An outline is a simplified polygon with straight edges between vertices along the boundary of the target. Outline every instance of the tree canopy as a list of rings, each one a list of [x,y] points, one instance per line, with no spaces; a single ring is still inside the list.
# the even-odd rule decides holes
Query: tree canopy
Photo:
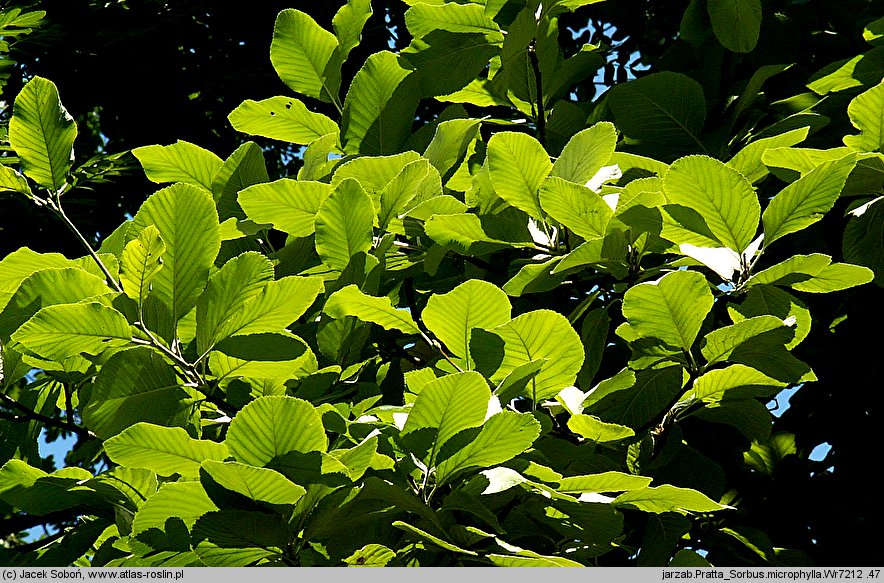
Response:
[[[884,279],[884,134],[884,8],[869,0],[830,5],[819,1],[437,0],[230,4],[71,0],[11,3],[0,11],[3,148],[0,169],[0,511],[5,517],[0,562],[11,565],[785,565],[870,564],[877,558],[879,509],[869,475],[883,403],[873,370]],[[39,435],[78,439],[64,461],[42,456]],[[41,524],[52,528],[43,540],[22,533]]]

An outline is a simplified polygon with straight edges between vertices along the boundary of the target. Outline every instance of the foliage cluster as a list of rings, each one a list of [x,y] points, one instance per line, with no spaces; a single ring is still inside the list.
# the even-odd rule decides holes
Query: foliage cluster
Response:
[[[753,478],[773,475],[796,449],[794,435],[774,431],[765,403],[782,390],[818,380],[810,364],[797,356],[821,322],[811,298],[881,281],[884,82],[867,68],[882,37],[880,19],[864,29],[872,50],[818,73],[802,93],[785,99],[772,118],[757,108],[766,82],[790,69],[786,64],[759,67],[720,111],[701,78],[670,70],[622,81],[599,98],[579,99],[611,48],[590,43],[565,52],[560,21],[595,3],[591,0],[443,2],[410,1],[403,20],[412,41],[400,51],[374,51],[350,79],[345,65],[373,11],[369,0],[348,0],[325,29],[300,9],[284,9],[276,19],[270,51],[272,67],[294,95],[245,100],[227,118],[234,130],[304,148],[297,174],[271,179],[261,146],[247,141],[225,159],[189,141],[133,149],[148,179],[163,186],[95,249],[62,208],[67,193],[117,170],[121,158],[103,155],[71,169],[78,126],[62,105],[53,82],[34,76],[14,98],[0,187],[55,215],[79,239],[87,254],[75,259],[22,247],[0,260],[0,330],[3,433],[0,500],[13,518],[70,521],[49,539],[2,550],[7,564],[174,565],[462,565],[555,566],[603,564],[805,564],[809,557],[757,530],[744,505]],[[758,0],[690,2],[679,25],[682,49],[736,56],[755,51],[766,16]],[[71,432],[82,438],[65,469],[45,468],[36,444],[44,426]],[[835,132],[843,145],[818,149],[799,146],[821,132]],[[445,105],[431,120],[421,120],[426,102]],[[817,112],[841,101],[841,119]],[[809,233],[802,254],[787,245]]]

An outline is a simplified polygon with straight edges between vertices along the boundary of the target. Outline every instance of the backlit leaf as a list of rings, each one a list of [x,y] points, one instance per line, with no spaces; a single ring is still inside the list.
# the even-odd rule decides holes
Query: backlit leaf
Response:
[[[135,300],[141,305],[148,294],[153,280],[162,268],[162,256],[165,252],[166,248],[157,228],[153,225],[148,225],[137,237],[126,245],[121,258],[120,277],[126,295]]]
[[[765,235],[767,245],[787,234],[801,230],[821,219],[824,214],[830,210],[839,196],[849,175],[856,163],[855,157],[847,156],[838,160],[823,163],[785,188],[772,199],[762,215]]]
[[[21,344],[28,350],[46,359],[60,361],[83,353],[96,356],[108,349],[123,346],[130,342],[132,337],[129,324],[120,312],[98,303],[91,303],[53,305],[43,308],[24,324],[12,335],[12,339]]]
[[[636,332],[642,336],[658,338],[669,345],[689,351],[699,331],[703,320],[713,305],[713,296],[705,279],[701,274],[690,271],[678,271],[667,274],[656,282],[639,284],[629,289],[624,296],[622,312]]]
[[[254,466],[263,467],[276,457],[292,452],[308,453],[313,452],[325,452],[328,446],[327,440],[320,416],[311,404],[300,399],[284,396],[268,396],[254,400],[239,411],[230,424],[225,442],[233,455],[238,461]]]
[[[394,308],[389,298],[372,296],[367,295],[360,291],[356,285],[350,285],[337,291],[330,296],[325,305],[324,311],[333,317],[339,319],[349,316],[353,316],[362,321],[374,323],[386,329],[393,329],[412,334],[418,334],[420,331],[408,311]]]
[[[489,329],[507,323],[510,319],[511,306],[508,297],[500,288],[481,280],[468,280],[447,293],[431,295],[420,317],[429,330],[454,354],[466,359],[466,365],[468,369],[472,366],[469,354],[469,343],[473,328]]]
[[[368,252],[372,246],[372,226],[375,220],[375,209],[371,200],[357,181],[353,179],[346,179],[323,201],[315,218],[316,244],[317,253],[329,267],[339,270],[344,270],[352,257],[360,252]]]
[[[154,145],[136,148],[132,152],[141,164],[148,178],[152,181],[158,183],[181,182],[199,185],[211,191],[214,176],[224,163],[218,156],[211,152],[189,142],[181,140],[168,146]]]
[[[135,216],[133,224],[127,232],[127,241],[135,240],[149,226],[154,224],[167,248],[163,256],[163,267],[154,278],[152,295],[163,301],[171,309],[173,318],[177,321],[192,309],[206,284],[210,270],[220,247],[219,221],[214,201],[207,190],[189,184],[179,183],[159,190],[148,198]]]
[[[612,503],[617,506],[633,508],[647,512],[659,514],[672,511],[683,512],[712,512],[727,508],[698,491],[686,488],[681,488],[667,484],[656,487],[648,487],[643,489],[626,492],[617,497]]]
[[[41,186],[55,190],[59,189],[66,183],[66,177],[71,165],[73,154],[73,144],[77,134],[76,123],[61,103],[58,90],[54,83],[37,75],[25,84],[15,99],[12,116],[9,122],[9,143],[19,158],[23,173]]]
[[[538,197],[538,191],[543,181],[551,172],[553,166],[543,146],[534,138],[527,134],[512,132],[499,132],[492,137],[488,144],[488,162],[490,169],[491,182],[498,195],[511,205],[526,212],[531,217],[542,220],[543,214]]]
[[[318,182],[284,178],[268,183],[256,184],[239,191],[238,201],[248,217],[257,223],[271,224],[275,228],[294,237],[305,237],[313,234],[315,218],[322,204],[332,191],[331,185]]]
[[[338,131],[338,125],[327,116],[309,111],[302,101],[297,99],[279,96],[260,101],[246,100],[230,113],[228,119],[235,130],[245,133],[300,145],[305,145],[325,135]]]
[[[755,238],[760,214],[760,204],[751,184],[737,171],[717,160],[704,156],[687,156],[673,163],[664,177],[664,189],[668,203],[690,209],[699,213],[711,232],[723,245],[741,254]],[[668,208],[667,212],[678,220]]]
[[[143,468],[153,471],[162,476],[170,476],[177,473],[189,477],[198,477],[201,463],[206,460],[224,460],[229,454],[228,449],[224,444],[206,440],[192,439],[183,428],[164,427],[147,423],[137,423],[105,442],[104,447],[109,459],[124,467]]]
[[[302,94],[325,101],[336,101],[338,97],[329,90],[327,66],[338,44],[336,37],[321,27],[306,13],[293,9],[287,9],[280,12],[275,22],[270,52],[271,63],[282,81],[291,89]]]

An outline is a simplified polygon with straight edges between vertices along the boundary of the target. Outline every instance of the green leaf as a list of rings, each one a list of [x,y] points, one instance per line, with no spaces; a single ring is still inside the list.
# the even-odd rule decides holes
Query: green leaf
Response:
[[[879,18],[871,22],[866,25],[863,32],[863,37],[865,41],[876,46],[881,44],[884,37],[884,18]]]
[[[770,284],[777,285],[791,285],[797,282],[808,280],[820,272],[831,263],[831,256],[815,253],[807,255],[795,255],[775,265],[753,275],[746,284],[749,286]]]
[[[839,196],[850,173],[856,165],[855,156],[847,156],[840,159],[821,164],[782,190],[769,203],[762,216],[766,241],[767,245],[787,234],[801,230],[820,220],[824,214],[830,210]]]
[[[542,77],[544,97],[547,103],[556,103],[548,119],[547,132],[547,146],[551,145],[549,135],[554,132],[558,123],[557,116],[561,121],[565,132],[562,137],[568,137],[575,128],[568,120],[569,115],[575,115],[581,127],[586,119],[582,108],[562,99],[574,86],[594,76],[598,70],[604,66],[605,59],[599,45],[587,44],[582,45],[577,52],[557,65],[553,76]]]
[[[313,234],[315,218],[322,204],[332,191],[332,187],[324,183],[309,181],[300,181],[284,178],[268,183],[256,184],[239,191],[238,201],[248,217],[257,223],[271,224],[275,228],[294,237],[305,237]]]
[[[636,285],[629,289],[623,297],[623,313],[635,331],[641,336],[659,338],[666,344],[689,351],[699,331],[703,321],[713,305],[713,297],[705,278],[700,273],[689,271],[676,271],[666,275],[655,282]]]
[[[218,509],[207,495],[199,482],[191,481],[167,482],[153,495],[147,500],[137,513],[132,524],[132,532],[136,535],[152,529],[166,530],[168,519],[180,519],[187,528],[191,528],[198,518],[204,514]]]
[[[405,16],[406,27],[414,38],[419,39],[437,30],[441,30],[453,33],[476,33],[484,35],[490,40],[503,43],[503,36],[497,23],[488,16],[484,8],[477,4],[460,4],[450,3],[435,5],[424,3],[418,3],[406,11]]]
[[[707,7],[713,31],[721,44],[730,51],[738,53],[748,53],[754,49],[758,41],[762,18],[762,5],[760,0],[707,0]]]
[[[738,399],[712,403],[691,413],[689,415],[709,422],[727,425],[734,427],[751,441],[762,440],[770,436],[771,428],[771,416],[766,406],[762,403],[753,399]],[[767,395],[772,396],[773,391]]]
[[[237,148],[224,162],[222,166],[215,174],[212,184],[212,192],[218,208],[219,218],[225,221],[232,217],[239,219],[246,218],[237,200],[237,196],[240,191],[254,184],[266,183],[269,179],[264,158],[263,150],[254,142],[249,141]]]
[[[793,356],[785,347],[793,338],[794,332],[783,320],[773,316],[757,316],[711,332],[706,337],[706,343],[703,347],[703,355],[711,362],[728,361],[747,365],[781,382],[792,383],[817,379],[808,366]]]
[[[744,452],[744,460],[747,465],[764,474],[771,476],[785,456],[797,453],[795,435],[785,432],[778,432],[771,435],[768,439],[753,443],[749,451]]]
[[[142,305],[150,290],[152,282],[162,268],[162,256],[166,250],[165,244],[160,236],[159,231],[154,225],[148,225],[136,238],[128,243],[124,249],[120,264],[120,278],[125,294]]]
[[[14,102],[13,113],[9,123],[9,144],[18,156],[23,173],[41,186],[57,191],[65,184],[67,174],[71,166],[73,155],[73,144],[77,134],[76,123],[61,103],[57,88],[54,83],[36,75],[22,87]]]
[[[872,151],[881,150],[884,145],[884,97],[884,80],[874,87],[854,98],[849,104],[847,109],[852,125],[861,131],[859,135],[844,136],[843,141],[847,146],[859,151]]]
[[[383,296],[379,297],[366,295],[354,284],[345,287],[333,293],[328,299],[324,308],[324,312],[337,319],[353,316],[362,321],[376,324],[386,329],[395,329],[408,334],[419,334],[420,330],[407,310],[394,308],[390,298]]]
[[[531,567],[583,567],[584,565],[575,561],[562,557],[554,556],[543,556],[537,555],[519,556],[495,554],[490,554],[486,556],[495,566],[504,567],[516,567],[520,568]]]
[[[477,215],[469,213],[457,213],[455,214],[436,214],[430,217],[424,225],[425,232],[435,242],[453,249],[460,253],[468,255],[479,255],[512,246],[512,244],[488,236],[483,229],[481,221]]]
[[[178,379],[174,369],[155,351],[147,347],[136,347],[113,355],[100,369],[95,379],[88,401],[82,411],[83,421],[100,439],[107,439],[142,421],[158,425],[184,427],[191,418],[191,408],[199,396],[191,389],[186,389]]]
[[[649,516],[636,565],[640,567],[662,567],[668,564],[673,551],[682,537],[690,531],[691,523],[689,519],[677,513],[666,513],[662,514]]]
[[[90,297],[97,301],[102,301],[101,296],[106,296],[111,292],[102,279],[76,267],[42,269],[27,276],[17,288],[0,314],[0,338],[8,339],[11,334],[41,309],[51,305],[77,303]],[[53,260],[48,263],[54,264]]]
[[[261,291],[243,302],[241,309],[237,310],[216,333],[216,338],[224,338],[235,335],[242,335],[272,332],[281,332],[299,318],[311,306],[318,295],[323,289],[322,278],[289,276],[278,280],[267,282]]]
[[[224,462],[208,460],[201,464],[202,469],[219,485],[226,489],[243,495],[250,499],[271,504],[294,504],[307,492],[303,487],[293,483],[280,473],[271,469],[255,467],[236,462]]]
[[[589,440],[596,443],[607,443],[616,442],[634,436],[635,432],[630,428],[622,425],[607,423],[589,415],[582,414],[572,415],[568,422],[568,428],[572,431]]]
[[[397,521],[392,522],[392,526],[406,532],[412,538],[416,538],[419,540],[429,542],[445,550],[458,553],[470,555],[476,555],[476,553],[459,547],[425,531],[401,521]]]
[[[216,350],[209,353],[212,372],[217,376],[219,381],[228,381],[234,378],[258,379],[282,382],[286,380],[304,377],[316,371],[318,364],[312,351],[304,341],[286,330],[274,333],[269,332],[234,336],[226,338],[217,344]]]
[[[381,229],[387,229],[392,221],[398,220],[400,216],[412,203],[415,198],[420,195],[420,188],[430,173],[430,162],[424,159],[418,159],[405,166],[383,189],[380,193],[380,208],[378,221]]]
[[[814,169],[824,162],[835,161],[853,153],[850,148],[844,146],[835,148],[823,149],[788,147],[771,148],[763,152],[761,161],[776,175],[789,182]]]
[[[701,350],[709,365],[727,360],[734,350],[744,343],[750,342],[758,335],[787,327],[783,320],[775,316],[763,315],[744,320],[712,331],[706,335],[704,345]],[[791,339],[791,333],[789,333],[787,339]]]
[[[120,312],[95,302],[90,303],[54,305],[45,307],[38,312],[12,335],[12,340],[21,344],[28,350],[48,360],[60,361],[83,353],[95,356],[99,355],[107,349],[123,346],[130,342],[132,337],[129,324],[126,319]]]
[[[344,562],[348,567],[382,567],[388,564],[391,560],[395,558],[395,553],[390,549],[383,545],[371,543],[362,547],[345,559]]]
[[[682,400],[695,400],[711,403],[727,400],[768,396],[786,384],[770,377],[754,369],[741,364],[735,364],[725,368],[710,370],[695,380],[692,389],[683,396]]]
[[[879,197],[853,211],[852,215],[845,228],[843,239],[843,246],[844,258],[851,263],[863,265],[872,269],[875,273],[875,281],[877,285],[884,286],[884,197]]]
[[[525,133],[509,132],[498,132],[488,142],[488,160],[491,182],[496,193],[509,204],[525,212],[533,218],[542,219],[543,214],[538,197],[538,190],[546,177],[550,174],[553,166],[543,146],[533,137]]]
[[[153,145],[135,148],[132,152],[141,164],[148,179],[157,183],[183,182],[200,186],[211,191],[214,176],[223,164],[221,158],[209,151],[191,143],[179,139],[175,144],[167,146]]]
[[[675,398],[681,393],[683,384],[683,369],[679,366],[669,366],[662,368],[641,370],[635,373],[627,368],[613,377],[602,382],[590,392],[584,403],[584,413],[596,416],[606,422],[627,426],[636,430],[641,429],[656,418],[664,414]]]
[[[760,215],[760,204],[751,184],[737,171],[717,160],[704,156],[687,156],[673,163],[664,177],[664,189],[668,202],[679,207],[685,207],[699,214],[715,238],[725,246],[739,253],[745,251],[755,237]],[[667,206],[666,211],[679,223],[678,216]],[[687,228],[692,228],[682,223]]]
[[[322,203],[315,217],[316,245],[317,252],[325,264],[337,270],[343,271],[353,256],[360,252],[367,252],[372,248],[373,225],[376,218],[373,203],[360,184],[355,179],[344,179]]]
[[[561,257],[554,257],[541,263],[527,263],[509,280],[501,288],[511,297],[519,297],[525,294],[546,292],[556,288],[568,277],[556,271],[556,266],[561,261]]]
[[[146,423],[137,423],[104,442],[104,450],[113,462],[125,467],[147,469],[163,476],[170,476],[176,473],[186,477],[198,477],[200,465],[205,460],[223,460],[229,456],[228,448],[224,444],[206,440],[199,440],[191,438],[184,429],[158,426]]]
[[[397,154],[382,156],[362,156],[354,157],[336,167],[331,182],[332,186],[337,186],[348,178],[356,180],[371,197],[379,207],[380,195],[387,185],[411,163],[420,160],[421,156],[415,151],[406,151]]]
[[[617,492],[636,490],[646,488],[652,482],[652,478],[643,476],[637,476],[617,471],[609,471],[596,474],[571,476],[558,480],[559,486],[555,489],[560,492],[569,494]]]
[[[464,88],[481,73],[488,64],[489,60],[499,52],[499,46],[488,41],[486,37],[480,34],[453,33],[441,30],[436,30],[420,39],[413,39],[411,44],[400,52],[403,59],[415,69],[421,95],[427,97],[450,94]]]
[[[460,284],[448,293],[431,295],[420,317],[429,330],[455,355],[465,359],[467,370],[473,369],[469,351],[470,339],[474,328],[490,329],[509,322],[511,307],[507,295],[498,287],[485,281],[472,279]]]
[[[428,467],[435,466],[443,446],[453,437],[461,431],[481,426],[485,420],[491,395],[491,391],[482,375],[475,372],[464,372],[444,376],[429,382],[423,387],[412,407],[405,424],[401,431],[402,436],[425,429],[434,429],[435,433],[429,442],[428,448],[429,452],[425,459]]]
[[[458,473],[469,468],[483,468],[502,464],[528,450],[541,433],[540,423],[529,413],[522,414],[504,410],[494,415],[486,421],[475,438],[454,454],[439,464],[437,468],[437,481],[444,484]]]
[[[878,73],[884,63],[884,47],[878,46],[868,51],[829,64],[812,75],[807,87],[819,95],[824,95],[834,92],[841,92],[849,89],[869,87],[879,82],[881,77]]]
[[[416,89],[417,75],[402,66],[397,55],[388,51],[381,51],[370,56],[355,76],[346,97],[343,110],[342,125],[345,154],[382,154],[396,152],[409,136],[414,115],[419,99],[419,93]]]
[[[274,276],[273,265],[267,258],[257,252],[247,252],[230,260],[210,278],[205,290],[199,298],[196,305],[197,341],[197,350],[201,355],[225,337],[219,335],[229,322],[238,316],[246,302],[261,292],[264,287]]]
[[[308,453],[313,452],[326,452],[328,444],[320,416],[311,404],[300,399],[284,396],[268,396],[256,399],[239,411],[230,424],[225,442],[236,459],[248,465],[263,467],[276,457],[292,452]]]
[[[525,313],[479,337],[474,332],[471,344],[471,352],[478,370],[492,370],[491,380],[498,383],[518,367],[536,360],[547,359],[542,369],[528,384],[523,394],[536,403],[555,396],[563,388],[573,385],[584,359],[582,344],[578,335],[564,316],[553,311],[544,309]],[[494,345],[489,337],[497,336],[503,343],[502,347]]]
[[[706,118],[706,103],[702,88],[699,83],[681,73],[659,72],[615,86],[609,96],[609,105],[615,117],[615,125],[627,136],[639,142],[644,151],[658,152],[674,158],[674,154],[689,153],[706,150],[699,137]]]
[[[582,7],[594,4],[603,0],[555,0],[549,7],[547,14],[550,16],[554,16],[566,12],[572,12]]]
[[[539,192],[540,205],[547,214],[585,240],[600,239],[604,237],[607,231],[607,225],[612,216],[613,212],[607,202],[598,194],[585,186],[558,177],[552,176],[544,180]]]
[[[802,127],[772,137],[755,140],[743,148],[726,163],[740,172],[751,184],[757,182],[768,175],[768,170],[762,159],[763,155],[770,149],[794,146],[805,140],[809,132],[810,127]]]
[[[328,82],[329,73],[327,67],[338,45],[336,37],[321,27],[306,13],[293,9],[285,9],[278,14],[275,22],[270,52],[271,63],[282,81],[290,88],[296,92],[328,102],[337,102],[337,95],[331,91]]]
[[[798,291],[810,293],[826,293],[843,290],[874,281],[874,272],[866,267],[844,263],[834,263],[824,268],[811,279],[792,284],[792,288]]]
[[[300,145],[306,145],[325,135],[339,131],[337,124],[327,116],[309,111],[302,101],[297,99],[281,96],[256,101],[247,99],[228,115],[228,119],[235,130],[248,134]]]
[[[688,512],[712,512],[724,509],[729,507],[720,504],[698,491],[666,484],[656,487],[651,487],[626,492],[617,497],[613,502],[614,506],[633,508],[647,512],[658,514],[674,511],[683,513]]]
[[[177,321],[193,308],[207,281],[210,269],[220,248],[220,234],[218,217],[214,202],[208,191],[191,185],[179,183],[159,190],[147,199],[136,214],[132,225],[127,232],[127,241],[137,239],[148,226],[155,225],[167,247],[163,259],[163,267],[154,279],[152,295],[163,301],[171,310],[173,318]]]
[[[359,44],[364,26],[372,14],[371,0],[348,0],[335,14],[332,21],[333,29],[338,42],[338,46],[335,51],[327,68],[333,87],[340,88],[340,68],[346,61],[351,50]]]
[[[583,185],[597,174],[599,170],[609,162],[614,151],[617,139],[617,130],[611,122],[599,122],[589,128],[582,130],[570,138],[554,164],[550,175]]]
[[[279,561],[290,535],[285,521],[280,515],[268,515],[260,512],[224,509],[219,511],[209,512],[197,519],[192,528],[192,546],[196,554],[205,565],[212,567],[244,567],[261,563],[272,558]]]
[[[339,145],[339,132],[327,134],[311,142],[303,152],[303,165],[299,170],[297,176],[298,180],[319,180],[329,175],[338,162],[337,157],[342,154]]]
[[[812,318],[809,310],[803,303],[787,292],[779,288],[768,285],[750,287],[742,304],[728,306],[728,312],[734,322],[747,318],[768,314],[785,320],[791,317],[795,318],[795,337],[785,346],[790,351],[806,337],[811,328]]]
[[[441,122],[436,128],[433,137],[423,156],[437,169],[444,182],[449,178],[466,154],[469,145],[478,135],[481,125],[481,120],[469,119],[454,119]]]
[[[16,192],[24,194],[30,197],[32,193],[26,178],[21,174],[12,168],[0,165],[0,192]]]

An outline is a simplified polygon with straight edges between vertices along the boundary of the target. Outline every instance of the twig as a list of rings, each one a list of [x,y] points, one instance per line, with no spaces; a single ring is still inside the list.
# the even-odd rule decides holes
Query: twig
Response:
[[[117,281],[89,243],[64,212],[60,202],[60,193],[53,193],[54,198],[48,198],[48,205],[65,224],[77,238],[84,247],[95,262],[106,278],[108,285],[118,292],[123,292],[121,284]]]

